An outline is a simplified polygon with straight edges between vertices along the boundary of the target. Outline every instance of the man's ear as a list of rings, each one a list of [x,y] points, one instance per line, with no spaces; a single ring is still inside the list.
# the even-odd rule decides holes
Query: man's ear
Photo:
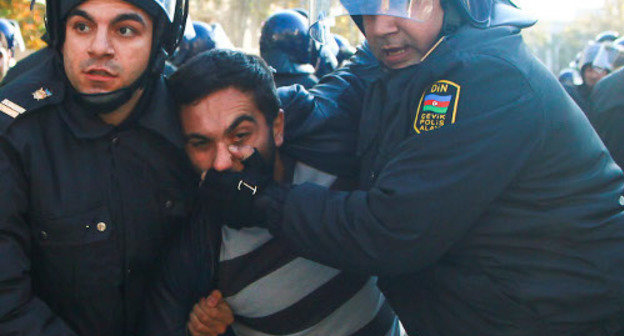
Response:
[[[278,113],[273,122],[273,132],[274,142],[277,147],[279,147],[283,144],[284,138],[284,111],[281,109],[279,109]]]

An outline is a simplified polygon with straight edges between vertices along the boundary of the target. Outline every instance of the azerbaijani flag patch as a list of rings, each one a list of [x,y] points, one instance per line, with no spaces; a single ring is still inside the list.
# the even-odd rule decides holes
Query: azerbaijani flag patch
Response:
[[[421,97],[414,122],[414,131],[419,134],[437,129],[447,124],[452,124],[455,122],[458,102],[460,93],[460,86],[453,82],[446,80],[439,80],[427,88],[423,93]]]

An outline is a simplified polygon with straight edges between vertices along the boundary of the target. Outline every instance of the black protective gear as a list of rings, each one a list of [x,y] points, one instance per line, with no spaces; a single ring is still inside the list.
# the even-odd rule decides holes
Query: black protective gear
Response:
[[[258,226],[265,221],[266,217],[262,215],[264,212],[257,213],[254,211],[241,211],[241,209],[253,209],[253,202],[265,189],[269,185],[273,183],[273,165],[267,163],[260,153],[254,148],[254,153],[248,158],[242,162],[245,167],[242,172],[228,171],[219,172],[212,169],[206,172],[200,187],[200,195],[202,203],[210,203],[214,205],[214,208],[219,209],[218,215],[221,223],[233,228],[240,228],[248,226]]]
[[[195,21],[192,23],[195,33],[191,38],[185,36],[180,43],[179,47],[171,58],[170,60],[177,68],[196,55],[202,52],[214,49],[227,48],[233,48],[233,46],[222,27],[217,23],[209,24],[199,21]]]
[[[282,73],[297,74],[310,74],[314,73],[314,67],[312,66],[311,51],[312,46],[311,39],[308,33],[308,26],[306,18],[298,12],[294,10],[284,10],[271,15],[265,22],[262,28],[260,40],[260,55],[269,65],[275,69],[278,74]]]

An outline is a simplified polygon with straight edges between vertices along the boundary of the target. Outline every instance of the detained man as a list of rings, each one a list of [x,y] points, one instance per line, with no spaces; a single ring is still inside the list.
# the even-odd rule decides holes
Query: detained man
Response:
[[[169,254],[162,273],[150,297],[146,311],[145,335],[183,335],[187,326],[192,335],[215,335],[225,332],[225,326],[231,322],[230,308],[234,315],[233,332],[238,335],[401,335],[398,321],[377,287],[375,278],[355,273],[344,272],[299,257],[291,252],[290,247],[274,237],[266,229],[253,227],[242,229],[232,228],[221,214],[228,196],[211,189],[213,180],[224,174],[240,171],[247,165],[257,168],[257,181],[268,179],[290,183],[309,181],[334,188],[338,183],[334,177],[292,160],[277,151],[283,141],[283,118],[270,69],[260,58],[229,50],[214,50],[200,55],[178,69],[169,82],[174,98],[179,106],[187,152],[195,168],[203,173],[204,180],[200,188],[200,199],[190,227],[178,240]],[[239,183],[239,188],[254,193],[254,183]],[[240,213],[240,217],[255,216],[251,213]],[[210,304],[201,299],[207,297]],[[224,306],[222,296],[229,307]]]
[[[521,30],[533,23],[507,1],[479,0],[340,0],[341,4],[316,10],[312,21],[343,5],[365,34],[374,54],[387,72],[368,87],[358,124],[353,125],[348,118],[332,118],[324,125],[325,116],[317,114],[297,125],[310,131],[308,139],[329,139],[346,124],[358,128],[355,148],[359,190],[338,191],[309,183],[293,186],[255,178],[259,172],[249,164],[242,172],[226,174],[211,189],[229,197],[222,214],[241,227],[262,225],[304,257],[341,269],[379,275],[379,285],[410,335],[611,335],[623,328],[624,264],[624,177],[582,112],[548,70],[531,53],[522,40]],[[238,180],[256,187],[256,193],[236,189]],[[300,145],[313,150],[317,142],[298,139]],[[254,213],[252,218],[241,218],[240,213]],[[318,1],[321,6],[332,2]]]

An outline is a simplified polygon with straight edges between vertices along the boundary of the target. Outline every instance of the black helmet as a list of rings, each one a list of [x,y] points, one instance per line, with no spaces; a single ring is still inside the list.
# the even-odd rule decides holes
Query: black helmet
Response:
[[[342,64],[346,60],[350,58],[354,55],[356,51],[354,47],[352,47],[348,40],[344,37],[338,34],[334,34],[334,38],[338,47],[338,52],[336,56],[339,64]]]
[[[188,0],[123,0],[142,9],[153,17],[156,34],[155,33],[155,43],[153,53],[159,53],[159,48],[167,55],[172,54],[182,37],[188,12]],[[64,39],[64,22],[67,16],[72,9],[85,0],[52,0],[46,2],[46,16],[45,20],[46,28],[46,40],[50,46],[59,49]]]
[[[261,31],[260,44],[260,54],[265,61],[279,73],[305,73],[310,74],[314,72],[313,66],[311,64],[311,52],[312,45],[308,29],[308,24],[306,18],[295,10],[283,10],[272,15],[265,21]]]
[[[196,55],[204,51],[215,49],[232,49],[233,46],[222,27],[217,23],[209,24],[199,21],[194,21],[192,25],[195,33],[190,36],[184,36],[178,48],[170,60],[177,68]]]
[[[618,39],[619,35],[619,33],[615,31],[604,31],[598,34],[597,34],[595,38],[595,42],[601,43],[604,42],[612,42]]]
[[[564,85],[569,85],[569,86],[581,84],[582,80],[578,70],[571,68],[566,68],[562,70],[561,70],[558,77],[559,82]]]

